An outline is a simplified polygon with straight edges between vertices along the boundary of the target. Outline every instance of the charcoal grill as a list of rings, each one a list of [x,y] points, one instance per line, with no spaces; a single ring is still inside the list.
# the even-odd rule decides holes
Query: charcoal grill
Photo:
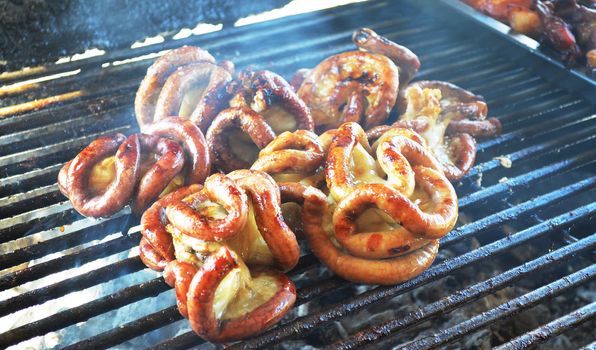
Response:
[[[291,274],[298,286],[297,307],[280,325],[252,339],[236,344],[231,348],[260,347],[290,348],[305,345],[343,349],[396,346],[411,349],[433,348],[464,340],[538,306],[554,308],[547,321],[493,342],[508,350],[528,347],[549,340],[564,332],[567,337],[588,330],[580,345],[593,348],[596,302],[577,291],[594,291],[596,232],[596,125],[594,84],[494,33],[491,29],[454,10],[449,1],[434,3],[371,1],[239,27],[225,26],[220,31],[133,49],[117,50],[96,57],[13,73],[0,73],[0,81],[6,84],[63,73],[68,75],[15,88],[8,86],[0,89],[0,269],[0,324],[8,324],[0,335],[0,347],[35,345],[42,336],[45,346],[67,347],[71,349],[124,348],[182,349],[206,344],[192,333],[176,309],[174,294],[159,275],[145,268],[138,256],[138,220],[125,211],[108,219],[96,220],[79,216],[56,188],[58,169],[91,140],[102,134],[137,131],[133,113],[133,96],[147,67],[160,52],[184,45],[199,45],[221,59],[231,59],[240,68],[250,65],[271,69],[289,78],[297,68],[312,67],[329,55],[354,48],[349,38],[354,29],[365,26],[417,52],[423,64],[417,79],[438,79],[452,82],[486,97],[491,115],[501,119],[503,135],[479,143],[475,168],[455,186],[460,200],[460,220],[456,228],[441,241],[441,253],[431,268],[413,280],[391,287],[361,287],[330,275],[307,250]],[[393,315],[338,334],[339,325],[349,323],[370,310],[391,309],[392,299],[432,292],[424,303],[395,311]],[[478,304],[475,314],[458,322],[450,322],[450,315]],[[486,301],[505,290],[514,291],[495,305]],[[486,266],[494,266],[490,273],[481,273]],[[573,307],[563,300],[577,300]]]

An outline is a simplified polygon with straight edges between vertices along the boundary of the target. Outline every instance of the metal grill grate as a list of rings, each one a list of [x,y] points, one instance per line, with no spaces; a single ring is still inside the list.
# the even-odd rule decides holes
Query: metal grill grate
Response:
[[[132,106],[134,94],[151,58],[117,65],[107,64],[188,44],[206,48],[219,59],[231,59],[241,68],[252,63],[289,77],[297,68],[312,67],[327,56],[353,48],[349,37],[355,28],[367,26],[418,53],[424,66],[416,78],[446,80],[485,96],[492,116],[500,118],[504,129],[502,136],[479,143],[476,166],[456,187],[460,200],[460,223],[441,243],[441,252],[434,265],[419,277],[397,286],[363,288],[327,274],[314,257],[307,252],[291,275],[299,287],[296,311],[274,329],[235,347],[266,347],[299,337],[316,346],[329,345],[336,349],[396,345],[419,349],[441,346],[564,293],[592,285],[596,272],[594,265],[596,194],[596,117],[593,103],[547,80],[527,63],[508,56],[497,48],[483,43],[472,27],[454,27],[431,10],[412,3],[372,2],[266,22],[119,52],[46,68],[43,72],[0,75],[1,83],[10,83],[38,76],[74,71],[79,73],[16,90],[0,88],[0,253],[0,322],[15,325],[0,335],[0,345],[7,347],[61,330],[60,346],[79,349],[148,345],[156,349],[188,348],[202,343],[177,312],[173,293],[158,275],[145,268],[138,257],[138,220],[123,212],[107,220],[81,218],[59,192],[55,181],[60,167],[96,136],[116,132],[136,132]],[[441,281],[450,276],[470,276],[456,279],[453,291],[445,290],[438,299],[388,321],[384,320],[343,335],[340,343],[322,344],[310,334],[325,332],[336,320],[348,320],[364,310]],[[511,340],[504,348],[526,347],[594,320],[595,310],[593,301],[555,316],[549,324]],[[530,291],[453,326],[440,317],[522,281],[532,286]],[[77,97],[34,111],[27,111],[27,102],[75,92]],[[417,327],[437,330],[435,335],[404,344],[402,332]],[[98,286],[105,289],[84,303],[75,302],[76,295]],[[480,267],[490,263],[500,267],[489,276],[476,276]],[[528,250],[523,265],[507,258],[515,251]],[[513,164],[509,169],[496,157],[507,157]],[[122,322],[112,327],[115,316]]]

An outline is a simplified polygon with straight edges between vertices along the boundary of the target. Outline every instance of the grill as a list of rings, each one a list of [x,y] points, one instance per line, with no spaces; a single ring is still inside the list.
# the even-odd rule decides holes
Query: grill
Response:
[[[277,327],[230,348],[324,346],[336,349],[395,347],[425,350],[468,339],[481,331],[517,318],[539,306],[554,308],[548,320],[531,329],[520,331],[496,342],[506,349],[525,348],[548,340],[564,332],[570,338],[584,330],[588,335],[579,346],[593,348],[596,305],[594,298],[596,267],[594,263],[596,195],[596,119],[592,86],[570,74],[459,15],[454,19],[451,4],[372,1],[240,27],[225,27],[219,31],[139,48],[114,51],[101,56],[14,73],[0,74],[0,81],[5,84],[66,72],[62,77],[21,86],[0,88],[0,269],[0,324],[7,325],[0,336],[0,347],[55,346],[79,349],[118,347],[149,347],[153,349],[184,349],[205,343],[192,332],[175,307],[174,293],[157,274],[145,268],[138,257],[139,221],[126,211],[108,219],[88,219],[77,214],[57,189],[56,178],[61,165],[97,136],[114,132],[137,132],[132,103],[137,86],[156,54],[183,45],[199,45],[221,59],[232,59],[240,69],[248,65],[271,69],[288,78],[297,68],[312,67],[327,56],[354,48],[349,38],[354,29],[365,26],[417,52],[424,66],[416,78],[446,80],[485,96],[491,112],[503,122],[503,135],[479,143],[476,166],[456,187],[460,201],[460,219],[456,228],[441,240],[441,253],[431,268],[413,280],[391,287],[358,286],[330,275],[307,249],[291,275],[298,287],[297,307]],[[430,295],[424,302],[396,312],[389,318],[376,319],[332,338],[338,327],[379,310],[405,296]],[[480,305],[474,315],[453,323],[448,315]],[[485,301],[506,290],[514,291],[495,305]],[[571,306],[563,300],[576,300]]]

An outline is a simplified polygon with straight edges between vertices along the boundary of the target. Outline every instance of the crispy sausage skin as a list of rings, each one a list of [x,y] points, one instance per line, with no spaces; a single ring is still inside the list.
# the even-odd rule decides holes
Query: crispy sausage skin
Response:
[[[170,138],[183,145],[190,166],[187,172],[186,179],[186,184],[203,183],[211,171],[211,160],[206,140],[203,134],[199,128],[191,122],[175,117],[168,117],[152,125],[147,128],[147,133],[164,137]]]
[[[136,214],[141,215],[145,209],[149,207],[170,182],[182,169],[184,165],[184,152],[178,143],[168,139],[158,137],[160,136],[140,134],[138,137],[142,153],[153,153],[160,157],[140,178],[131,205],[133,210]]]
[[[342,123],[352,121],[362,123],[366,129],[377,125],[386,120],[396,101],[399,86],[398,69],[392,61],[385,56],[368,52],[352,51],[338,54],[327,58],[309,72],[298,90],[298,95],[303,99],[310,109],[318,132],[338,127]]]
[[[252,277],[257,277],[261,274],[266,273],[273,276],[277,291],[269,300],[244,315],[223,321],[217,319],[213,307],[216,289],[229,272],[238,267],[237,259],[225,246],[208,258],[193,278],[188,288],[187,303],[188,317],[193,330],[207,340],[219,342],[226,342],[240,339],[260,333],[279,321],[289,310],[294,304],[296,297],[296,291],[292,282],[284,274],[272,272],[255,272]]]
[[[399,69],[399,82],[403,87],[413,78],[418,71],[421,65],[419,58],[411,51],[406,47],[399,45],[384,37],[379,35],[369,28],[363,28],[353,32],[352,41],[362,50],[383,55],[391,59]]]
[[[188,318],[194,331],[205,339],[217,342],[233,341],[260,333],[281,319],[295,303],[296,293],[294,285],[281,271],[287,271],[295,266],[299,257],[299,248],[295,235],[285,222],[281,209],[281,197],[279,187],[268,174],[255,170],[239,170],[226,175],[214,174],[205,181],[204,187],[197,185],[182,188],[162,198],[146,211],[141,220],[143,237],[140,243],[142,261],[149,267],[158,271],[163,270],[165,281],[176,290],[177,302],[180,313]],[[259,256],[268,255],[260,245],[262,240],[272,259],[251,260],[252,250]]]
[[[149,68],[146,75],[140,85],[135,98],[135,114],[141,130],[145,131],[146,127],[164,118],[172,116],[179,116],[196,122],[201,118],[212,118],[225,107],[231,96],[227,89],[227,84],[232,80],[233,66],[230,62],[223,62],[218,65],[213,57],[208,52],[197,47],[185,46],[180,48],[172,50],[156,60]]]
[[[70,162],[67,171],[65,188],[73,206],[81,215],[96,217],[104,217],[112,215],[124,207],[132,196],[140,171],[140,146],[138,136],[133,134],[127,138],[120,134],[102,137],[94,141],[82,151]],[[115,159],[116,177],[102,194],[92,195],[88,189],[87,180],[94,165],[107,156],[111,156],[115,153]]]
[[[61,192],[70,199],[75,209],[81,214],[94,217],[109,216],[123,208],[126,204],[130,204],[134,213],[140,215],[157,199],[183,183],[190,184],[202,183],[210,171],[210,160],[205,139],[201,132],[192,122],[177,118],[166,118],[148,127],[149,134],[133,134],[127,138],[121,134],[101,137],[94,141],[74,158],[63,166],[58,175],[58,185]]]
[[[411,129],[401,128],[391,128],[381,134],[371,147],[363,129],[357,123],[345,123],[334,131],[329,145],[325,169],[330,199],[313,187],[299,187],[295,184],[279,184],[287,200],[301,203],[303,231],[312,250],[332,271],[345,278],[356,282],[379,284],[394,284],[411,278],[421,273],[432,263],[438,251],[438,240],[453,228],[458,217],[457,198],[453,187],[443,173],[441,164],[431,153],[424,138]]]
[[[484,137],[497,135],[501,131],[500,122],[495,118],[486,118],[488,109],[482,97],[473,94],[450,83],[438,81],[419,81],[410,84],[400,91],[397,104],[400,120],[391,127],[402,127],[409,123],[416,123],[421,120],[427,125],[417,131],[428,141],[429,148],[442,165],[443,171],[449,180],[456,181],[464,177],[474,164],[476,153],[476,142],[473,136]]]
[[[229,178],[221,174],[214,174],[205,181],[204,186],[201,190],[181,200],[175,201],[167,206],[165,213],[167,218],[170,223],[185,234],[207,241],[222,241],[233,237],[246,223],[248,210],[246,194],[236,183]],[[201,203],[207,201],[211,201],[219,204],[225,209],[226,213],[225,217],[220,219],[208,219],[200,212],[196,210]]]
[[[260,150],[267,146],[275,137],[276,135],[272,128],[262,116],[253,110],[246,107],[232,107],[223,111],[216,117],[208,131],[206,136],[212,159],[215,166],[222,171],[227,172],[239,169],[248,169],[255,159],[247,159],[239,152],[249,152],[245,149],[235,149],[229,144],[237,140],[231,139],[235,135],[230,133],[233,129],[241,132],[240,137],[249,138],[252,144],[243,148],[257,147]]]
[[[195,184],[177,190],[168,194],[157,201],[148,209],[144,213],[141,218],[141,232],[143,236],[141,240],[140,249],[140,255],[145,265],[156,271],[162,271],[165,267],[167,263],[175,259],[174,248],[171,235],[166,229],[167,221],[165,215],[165,211],[168,205],[191,195],[201,190],[203,186]]]
[[[346,279],[359,283],[390,285],[405,281],[418,275],[428,268],[434,260],[438,251],[438,240],[432,240],[427,244],[418,249],[411,251],[406,254],[384,259],[373,259],[357,257],[347,252],[342,248],[333,243],[329,235],[325,232],[323,219],[328,210],[325,196],[318,190],[311,187],[304,194],[303,214],[304,230],[308,243],[316,256],[335,273]]]
[[[279,188],[275,181],[268,174],[254,170],[238,170],[227,175],[232,179],[246,192],[253,204],[257,226],[260,228],[261,233],[271,252],[279,268],[284,271],[288,271],[297,264],[299,257],[299,247],[295,235],[285,222],[281,209],[281,200]]]
[[[287,172],[297,172],[305,175],[309,175],[322,165],[324,158],[324,152],[320,144],[317,139],[317,135],[312,132],[305,130],[300,130],[293,132],[285,132],[281,134],[260,151],[259,157],[253,164],[251,169],[263,171],[269,174],[277,174]]]

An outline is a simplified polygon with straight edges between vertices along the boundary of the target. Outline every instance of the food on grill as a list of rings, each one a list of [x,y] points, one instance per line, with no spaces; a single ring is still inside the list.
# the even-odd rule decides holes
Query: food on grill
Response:
[[[116,134],[111,136],[104,136],[94,141],[61,169],[59,176],[59,187],[63,194],[69,197],[74,208],[83,215],[97,217],[110,215],[118,211],[128,203],[132,195],[139,176],[140,150],[138,135],[132,135],[127,138],[121,134]]]
[[[232,107],[248,107],[262,116],[268,123],[276,134],[286,131],[305,130],[314,130],[314,122],[309,110],[305,103],[298,96],[288,82],[282,77],[275,73],[265,70],[255,71],[248,69],[241,72],[235,82],[236,86],[234,98],[229,102]]]
[[[416,81],[401,90],[398,99],[398,104],[399,121],[393,126],[412,128],[423,136],[426,140],[430,149],[441,164],[444,172],[449,180],[459,180],[468,172],[473,165],[476,153],[476,144],[473,137],[487,137],[499,134],[501,129],[499,120],[495,118],[487,118],[488,108],[482,97],[471,93],[450,83],[439,81]],[[380,126],[369,130],[368,137],[374,139],[390,127]]]
[[[360,123],[367,129],[383,123],[388,117],[395,103],[400,85],[406,85],[414,76],[420,67],[420,62],[417,56],[407,48],[378,35],[367,27],[354,32],[352,39],[361,51],[344,52],[326,59],[310,71],[303,69],[296,72],[291,83],[310,108],[318,131],[322,131],[338,127],[343,123],[352,121]]]
[[[596,67],[591,59],[596,49],[596,9],[592,1],[563,0],[463,0],[468,4],[478,10],[500,21],[510,24],[513,29],[517,31],[545,41],[561,54],[562,60],[568,64],[574,64],[584,53],[588,67],[592,68]]]
[[[563,61],[573,63],[580,57],[581,51],[578,45],[569,25],[561,18],[555,14],[552,8],[542,1],[535,1],[535,9],[540,17],[542,24],[542,32],[544,37],[561,55]]]
[[[299,96],[307,103],[311,110],[317,129],[322,131],[339,126],[342,123],[351,121],[360,122],[369,127],[375,126],[386,120],[396,100],[398,85],[398,71],[394,64],[387,57],[366,52],[353,51],[339,54],[326,59],[311,71],[302,84],[298,92]]]
[[[175,287],[179,308],[182,314],[189,319],[192,328],[198,335],[207,340],[217,342],[226,342],[246,338],[260,333],[277,323],[292,307],[296,298],[296,290],[291,280],[282,273],[272,270],[260,270],[252,272],[235,253],[223,245],[219,250],[207,257],[199,269],[194,265],[176,260],[169,264],[164,273],[165,281]]]
[[[473,166],[476,153],[476,144],[473,137],[490,137],[500,133],[500,122],[495,118],[487,118],[487,107],[482,97],[473,94],[450,83],[437,81],[420,81],[408,84],[420,67],[420,62],[415,54],[405,47],[396,44],[364,27],[353,34],[353,42],[365,52],[349,52],[330,57],[308,73],[303,69],[296,72],[292,80],[294,85],[300,84],[299,95],[304,98],[311,109],[317,125],[317,130],[326,129],[350,120],[360,122],[364,128],[369,130],[368,135],[371,139],[375,139],[392,127],[409,128],[423,134],[432,152],[442,165],[443,171],[449,180],[460,180]],[[358,61],[359,56],[362,61],[380,57],[389,58],[396,64],[370,66]],[[392,126],[378,125],[386,120],[394,103],[401,119]],[[388,75],[378,72],[388,67],[396,67],[399,71],[399,84],[393,79],[379,79]],[[372,94],[371,86],[379,92],[379,85],[391,89],[383,90],[389,94]],[[390,103],[379,103],[373,99],[379,96],[391,97]],[[371,107],[388,106],[383,113],[374,115]],[[396,92],[399,86],[399,92],[394,101],[389,91]]]
[[[556,1],[554,4],[555,13],[569,23],[580,47],[585,52],[587,65],[591,68],[596,68],[596,4],[592,1],[587,0],[578,2],[577,0],[565,0],[563,1]]]
[[[311,185],[316,187],[319,182],[324,181],[324,174],[321,167],[324,163],[326,154],[324,149],[316,134],[307,130],[299,130],[294,132],[284,132],[277,137],[264,148],[260,151],[258,159],[253,164],[251,169],[263,171],[269,174],[278,182],[293,182]]]
[[[202,182],[210,171],[208,155],[204,137],[198,128],[190,122],[177,118],[167,118],[152,126],[150,130],[156,134],[134,134],[127,137],[121,134],[101,137],[94,141],[77,155],[73,160],[66,163],[61,170],[58,177],[59,190],[69,198],[75,210],[85,216],[98,217],[107,217],[122,209],[126,204],[130,203],[134,212],[140,214],[158,197],[182,185]],[[184,144],[184,149],[188,150],[190,160],[186,176],[184,172],[185,159],[183,148],[176,142],[165,137],[171,137]]]
[[[191,122],[186,121],[176,117],[168,117],[147,127],[147,133],[173,139],[183,146],[187,156],[187,164],[189,164],[186,174],[186,184],[203,183],[211,171],[211,161],[205,138],[202,132]]]
[[[307,107],[283,78],[271,71],[257,71],[247,70],[242,72],[229,89],[235,91],[234,96],[230,102],[232,107],[221,112],[212,120],[203,119],[202,126],[207,129],[207,139],[215,166],[226,172],[239,169],[247,169],[257,158],[258,152],[274,139],[277,134],[287,131],[304,130],[314,130],[313,120]]]
[[[296,71],[292,77],[290,82],[290,86],[295,90],[293,91],[298,91],[300,87],[308,75],[310,73],[311,69],[305,68],[301,68]]]
[[[227,62],[217,65],[215,60],[208,52],[197,47],[190,47],[186,46],[166,53],[152,64],[140,85],[135,100],[135,111],[138,123],[142,131],[147,126],[161,119],[171,116],[177,116],[199,123],[201,119],[211,120],[220,111],[226,107],[230,96],[227,90],[227,83],[232,80],[233,64]]]
[[[372,51],[353,51],[341,53],[330,57],[320,63],[306,75],[298,90],[298,94],[310,108],[317,130],[322,131],[338,127],[341,123],[353,121],[361,123],[367,128],[377,125],[386,120],[396,100],[399,86],[399,73],[398,68],[390,58]],[[375,47],[365,46],[369,50]],[[294,80],[300,80],[300,74]]]
[[[367,28],[363,28],[354,32],[352,38],[353,42],[363,51],[383,55],[391,59],[399,69],[399,83],[403,86],[410,82],[418,71],[421,64],[418,57],[410,50],[406,47],[397,44]]]
[[[257,157],[258,152],[268,144],[275,138],[275,133],[264,118],[258,113],[246,107],[233,107],[224,110],[218,115],[209,128],[206,137],[213,161],[215,167],[225,172],[241,169],[249,168],[252,163]]]
[[[265,173],[253,170],[238,170],[227,175],[215,174],[207,179],[203,187],[197,185],[174,192],[157,202],[143,215],[142,224],[141,256],[146,265],[158,271],[165,267],[164,276],[167,283],[176,288],[178,304],[181,313],[188,318],[194,331],[205,339],[219,342],[235,340],[260,333],[278,321],[292,306],[296,297],[294,285],[281,271],[286,271],[295,266],[299,257],[299,248],[294,234],[285,222],[281,210],[280,190],[274,180]]]
[[[148,209],[143,214],[141,218],[141,232],[143,236],[139,245],[140,251],[140,256],[145,265],[156,271],[162,271],[170,261],[175,260],[175,255],[172,236],[166,229],[167,221],[165,214],[166,207],[171,203],[183,199],[188,196],[201,190],[202,186],[194,183],[193,185],[182,187],[164,196],[158,200]]]
[[[393,284],[410,279],[426,270],[437,256],[440,238],[452,229],[458,217],[457,197],[449,180],[461,179],[473,164],[476,147],[474,137],[494,136],[500,132],[499,121],[488,117],[483,98],[444,81],[411,81],[421,65],[415,54],[365,28],[354,33],[353,40],[361,50],[332,56],[311,70],[299,70],[292,80],[292,86],[274,72],[246,70],[231,80],[232,63],[217,64],[207,52],[190,46],[172,51],[154,63],[140,87],[135,104],[139,124],[147,134],[119,135],[97,139],[59,173],[59,187],[73,202],[73,207],[86,216],[109,216],[131,201],[135,214],[155,202],[141,217],[140,259],[150,268],[164,273],[165,281],[176,289],[179,311],[189,320],[194,331],[209,341],[226,342],[260,333],[278,321],[294,303],[296,295],[292,282],[281,272],[294,268],[300,256],[296,236],[305,237],[315,255],[339,276],[362,283]],[[381,125],[394,109],[400,120],[390,125]],[[211,174],[212,167],[227,174]],[[312,130],[325,131],[318,135]]]
[[[457,199],[454,189],[442,172],[440,164],[426,147],[425,139],[410,129],[395,128],[388,131],[371,147],[362,128],[357,123],[345,123],[337,130],[330,145],[325,166],[326,184],[330,194],[329,199],[320,191],[312,187],[302,191],[303,197],[302,211],[305,236],[312,250],[332,271],[347,279],[363,283],[380,284],[394,284],[411,278],[421,273],[431,264],[438,251],[438,239],[451,230],[457,219]]]

